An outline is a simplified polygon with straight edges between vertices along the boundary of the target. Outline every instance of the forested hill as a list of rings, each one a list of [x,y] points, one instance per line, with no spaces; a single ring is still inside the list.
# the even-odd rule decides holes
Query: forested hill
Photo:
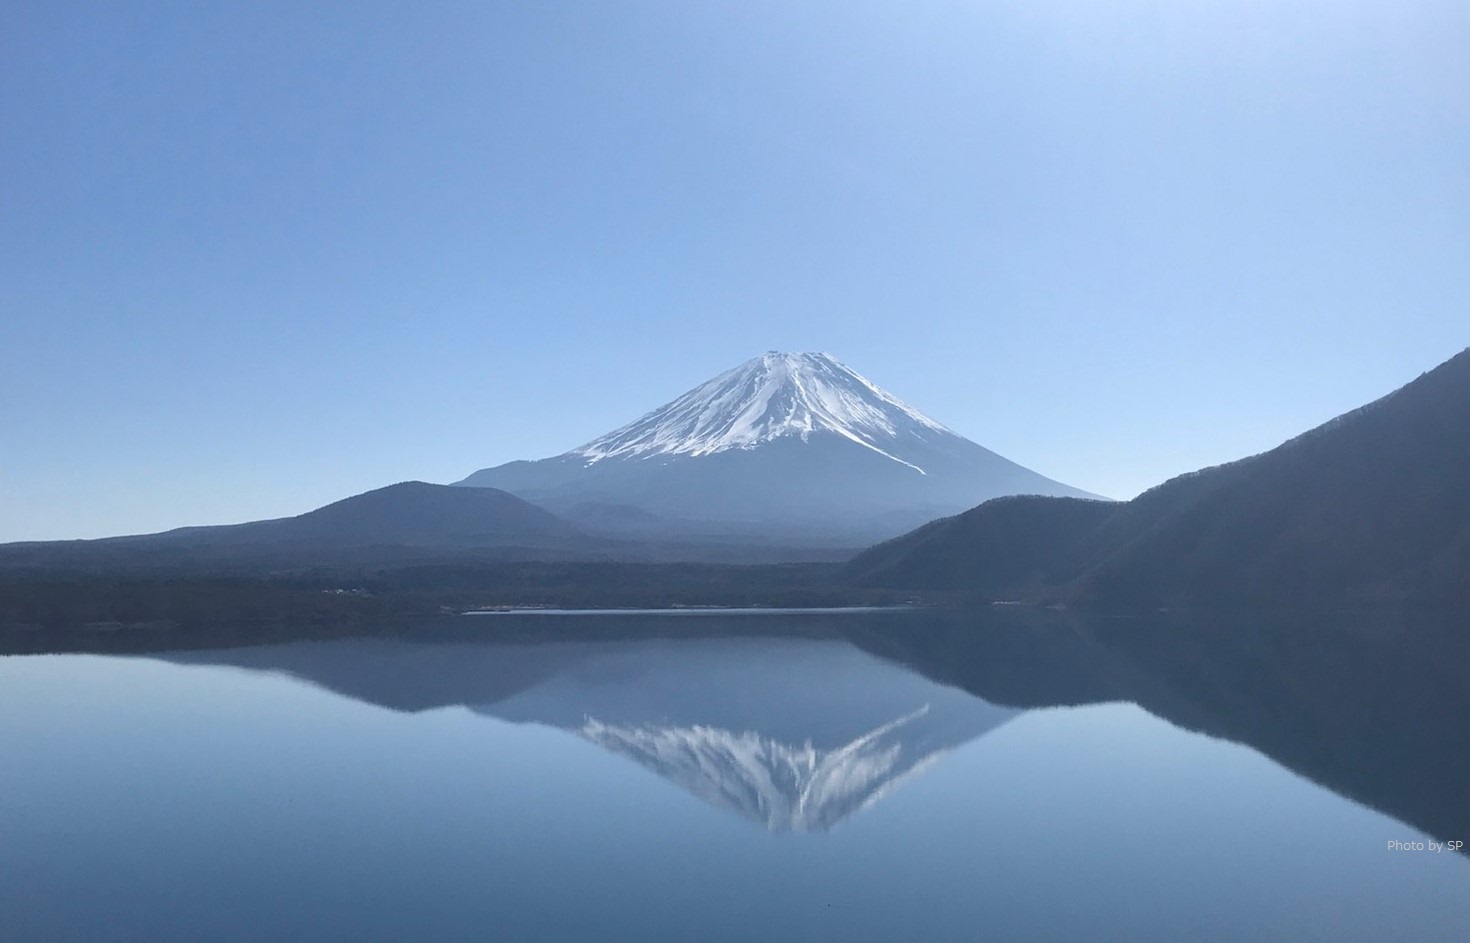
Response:
[[[1111,606],[1470,604],[1470,354],[1469,349],[1388,396],[1350,412],[1258,456],[1174,478],[1126,503],[1109,504],[1040,497],[996,500],[870,549],[850,563],[848,577],[866,585],[971,591],[1001,598]]]

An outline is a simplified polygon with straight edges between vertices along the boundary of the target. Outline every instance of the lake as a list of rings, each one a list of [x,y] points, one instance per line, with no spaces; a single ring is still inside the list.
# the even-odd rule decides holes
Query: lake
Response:
[[[1240,940],[1465,940],[1470,933],[1470,860],[1451,843],[1470,840],[1465,633],[1455,620],[1348,624],[1339,619],[1081,620],[1065,613],[478,616],[393,637],[139,656],[49,655],[0,658],[0,940],[29,941],[484,940],[539,941]]]

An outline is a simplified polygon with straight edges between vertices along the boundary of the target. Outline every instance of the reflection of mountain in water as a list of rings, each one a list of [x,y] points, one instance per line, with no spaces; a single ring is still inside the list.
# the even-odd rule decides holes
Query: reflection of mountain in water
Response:
[[[850,636],[856,644],[992,701],[1024,708],[1127,700],[1183,728],[1243,743],[1327,788],[1371,806],[1442,839],[1463,840],[1470,832],[1470,751],[1470,686],[1464,682],[1470,656],[1467,614],[1231,613],[1097,619],[1035,610],[993,611],[944,615],[901,632],[858,631]]]
[[[785,638],[687,638],[524,644],[477,642],[418,643],[380,640],[305,644],[178,655],[173,660],[284,672],[357,699],[398,710],[415,711],[455,705],[507,721],[556,727],[640,764],[704,800],[780,831],[822,831],[876,802],[904,778],[916,774],[949,751],[999,726],[1019,711],[995,706],[835,639]]]
[[[610,726],[590,717],[579,732],[584,738],[626,757],[675,782],[706,801],[763,821],[774,830],[825,830],[852,813],[877,801],[905,776],[923,769],[939,752],[923,753],[904,740],[931,713],[928,704],[912,713],[881,726],[840,747],[822,751],[808,742],[796,747],[749,731],[740,733],[698,725],[686,727]]]
[[[1250,615],[1089,619],[1058,612],[989,610],[811,621],[704,617],[612,618],[476,623],[475,641],[429,643],[365,640],[173,655],[171,660],[283,671],[360,700],[407,712],[456,705],[502,720],[555,727],[629,758],[709,802],[779,829],[826,829],[877,800],[904,778],[1028,708],[1128,700],[1179,726],[1249,745],[1293,771],[1443,839],[1465,840],[1470,831],[1470,685],[1470,633],[1461,614],[1370,620],[1328,616]],[[583,640],[536,644],[522,641],[534,635]],[[791,633],[785,637],[754,637],[755,631]]]

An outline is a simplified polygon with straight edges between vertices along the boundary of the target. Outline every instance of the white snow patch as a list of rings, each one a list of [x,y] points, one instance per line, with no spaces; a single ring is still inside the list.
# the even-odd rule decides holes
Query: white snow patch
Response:
[[[768,353],[722,374],[644,416],[569,453],[584,458],[589,465],[608,458],[646,458],[658,455],[705,456],[732,449],[749,449],[780,438],[797,437],[806,442],[814,432],[833,432],[923,474],[924,470],[881,446],[907,435],[927,436],[954,433],[885,391],[829,355],[820,353]]]

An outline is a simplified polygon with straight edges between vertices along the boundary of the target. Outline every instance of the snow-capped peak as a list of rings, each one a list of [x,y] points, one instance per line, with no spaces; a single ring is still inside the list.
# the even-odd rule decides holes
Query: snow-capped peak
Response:
[[[893,396],[826,353],[766,353],[716,377],[633,422],[570,452],[592,464],[607,458],[645,458],[657,455],[703,456],[732,449],[748,449],[786,436],[806,440],[817,431],[837,434],[923,473],[922,469],[892,454],[886,445],[907,435],[952,434],[948,429]]]

